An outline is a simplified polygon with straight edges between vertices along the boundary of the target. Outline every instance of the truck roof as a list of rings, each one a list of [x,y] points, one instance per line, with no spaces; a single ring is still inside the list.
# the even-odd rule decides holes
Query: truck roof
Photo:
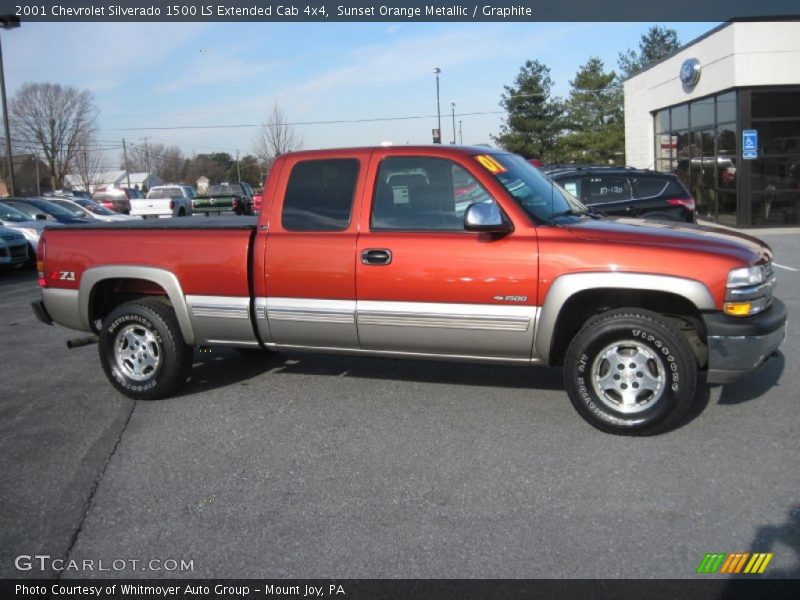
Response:
[[[431,145],[405,145],[350,147],[292,151],[281,156],[313,156],[318,155],[322,156],[351,155],[355,153],[367,153],[375,151],[390,152],[396,152],[400,154],[420,154],[428,156],[441,156],[490,154],[508,154],[507,151],[489,146],[451,145],[429,144]]]

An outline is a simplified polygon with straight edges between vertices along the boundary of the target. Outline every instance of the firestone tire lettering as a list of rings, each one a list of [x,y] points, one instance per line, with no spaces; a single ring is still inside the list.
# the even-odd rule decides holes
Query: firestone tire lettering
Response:
[[[167,397],[186,381],[190,371],[192,362],[192,349],[183,342],[176,316],[171,306],[156,298],[146,298],[125,303],[114,309],[105,319],[100,334],[99,352],[101,364],[107,377],[114,387],[123,394],[131,398],[141,400],[152,400]],[[133,380],[124,374],[117,365],[114,346],[117,333],[120,329],[131,324],[137,324],[151,333],[160,351],[160,364],[148,378],[142,381]]]

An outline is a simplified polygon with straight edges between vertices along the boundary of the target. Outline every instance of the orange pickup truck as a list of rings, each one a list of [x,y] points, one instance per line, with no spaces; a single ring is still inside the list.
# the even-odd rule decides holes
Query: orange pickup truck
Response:
[[[773,294],[775,284],[770,247],[751,236],[709,227],[605,218],[586,208],[520,157],[484,147],[407,146],[298,152],[279,156],[266,182],[259,217],[136,221],[46,230],[37,252],[42,298],[32,306],[40,320],[92,333],[82,342],[99,341],[100,362],[112,385],[132,399],[156,399],[170,395],[191,375],[192,347],[223,346],[269,350],[289,349],[389,357],[470,361],[487,364],[562,365],[567,393],[580,415],[601,431],[649,436],[677,426],[694,400],[699,371],[705,370],[708,383],[724,383],[751,372],[780,346],[784,337],[786,308]]]

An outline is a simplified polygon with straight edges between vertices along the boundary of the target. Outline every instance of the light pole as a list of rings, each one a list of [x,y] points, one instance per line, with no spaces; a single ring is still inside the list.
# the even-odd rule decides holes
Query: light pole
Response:
[[[441,144],[441,123],[440,100],[439,77],[441,70],[439,67],[434,67],[434,71],[436,78],[436,87],[437,109],[437,116],[438,138],[434,137],[434,142]]]
[[[452,126],[453,124],[453,138],[452,145],[456,145],[456,137],[455,116],[455,103],[451,101]]]
[[[15,181],[9,124],[4,74],[4,69],[2,57],[2,48],[0,44],[0,95],[2,98],[3,122],[4,122],[6,150],[8,165],[8,179],[9,187],[8,191],[11,196],[15,196]],[[0,18],[0,28],[5,29],[10,29],[20,27],[20,21],[18,17],[3,14]]]
[[[463,145],[463,136],[462,125],[463,121],[461,120],[459,120],[459,144],[462,145]]]

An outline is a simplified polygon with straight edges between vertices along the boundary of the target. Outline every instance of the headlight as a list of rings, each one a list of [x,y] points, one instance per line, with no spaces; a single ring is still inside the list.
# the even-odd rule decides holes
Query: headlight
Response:
[[[727,283],[727,289],[723,309],[725,313],[732,316],[743,317],[755,315],[769,308],[772,302],[772,296],[776,281],[771,263],[735,269],[729,272]]]
[[[727,283],[727,288],[737,288],[755,285],[765,282],[766,271],[763,265],[754,266],[734,269],[729,272]]]

